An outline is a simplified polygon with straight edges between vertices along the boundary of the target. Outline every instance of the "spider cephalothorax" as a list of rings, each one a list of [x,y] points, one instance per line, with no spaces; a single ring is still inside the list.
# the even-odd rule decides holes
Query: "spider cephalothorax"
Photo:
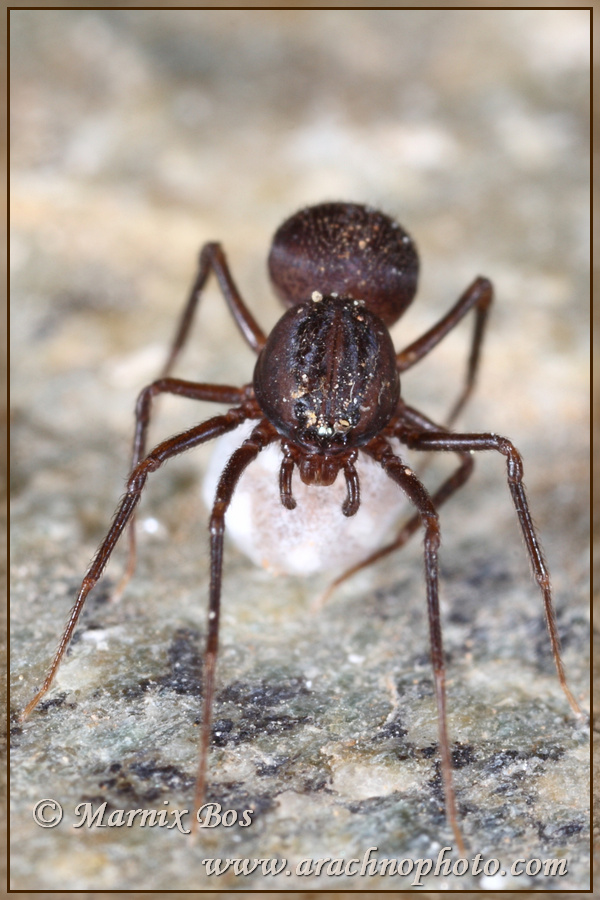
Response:
[[[311,450],[329,454],[364,445],[386,426],[394,414],[399,398],[399,377],[396,367],[396,356],[388,330],[379,317],[370,311],[363,301],[322,294],[315,291],[310,300],[293,307],[277,323],[259,356],[254,375],[254,388],[257,400],[264,414],[286,438]]]

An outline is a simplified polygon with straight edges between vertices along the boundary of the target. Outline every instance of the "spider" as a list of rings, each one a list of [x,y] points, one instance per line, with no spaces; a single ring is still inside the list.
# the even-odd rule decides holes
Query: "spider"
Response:
[[[582,713],[565,679],[547,569],[524,491],[522,458],[510,441],[493,433],[457,433],[449,429],[473,390],[487,318],[493,295],[491,282],[478,276],[448,312],[423,335],[397,354],[388,329],[405,312],[416,292],[419,263],[414,241],[396,221],[369,206],[332,201],[303,209],[282,223],[274,236],[267,264],[276,293],[288,308],[267,337],[244,302],[234,282],[220,243],[206,243],[200,252],[198,270],[161,377],[143,389],[137,401],[132,469],[124,495],[108,532],[87,571],[43,685],[24,710],[21,719],[29,715],[49,689],[72,636],[86,598],[96,584],[124,530],[129,526],[129,562],[117,592],[121,592],[135,567],[134,514],[147,480],[165,461],[231,431],[247,420],[256,422],[250,436],[232,453],[219,479],[210,519],[210,589],[203,683],[203,712],[194,809],[201,807],[205,792],[217,660],[225,514],[242,473],[267,445],[280,445],[279,490],[281,503],[291,514],[296,505],[293,488],[295,469],[304,484],[330,486],[341,473],[347,489],[341,512],[350,518],[360,506],[360,486],[355,463],[360,452],[374,459],[417,509],[390,544],[357,563],[334,582],[332,588],[354,572],[404,544],[419,527],[423,528],[426,594],[446,817],[462,854],[464,845],[458,822],[446,713],[445,674],[438,592],[439,506],[465,484],[472,471],[476,451],[494,450],[506,458],[508,484],[537,583],[542,595],[551,645],[559,681],[575,714]],[[211,271],[216,277],[231,313],[246,342],[258,356],[252,382],[242,387],[199,383],[171,377],[170,373],[186,341],[202,290]],[[423,359],[472,309],[476,315],[465,384],[445,426],[439,426],[401,398],[399,375]],[[231,405],[230,409],[146,450],[146,439],[154,397],[162,393]],[[452,452],[459,458],[456,469],[431,495],[396,451],[397,441],[413,450]]]

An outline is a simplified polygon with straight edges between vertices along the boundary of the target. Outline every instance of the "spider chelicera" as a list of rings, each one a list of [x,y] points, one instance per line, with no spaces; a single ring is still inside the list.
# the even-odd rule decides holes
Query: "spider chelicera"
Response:
[[[282,505],[294,515],[293,475],[296,468],[304,484],[330,486],[341,472],[347,486],[342,514],[353,517],[360,505],[360,485],[355,464],[359,451],[377,461],[417,510],[390,544],[349,569],[334,584],[383,555],[401,547],[420,526],[424,533],[425,574],[431,653],[438,718],[439,748],[447,818],[461,854],[464,848],[457,817],[446,715],[445,677],[438,595],[438,553],[440,530],[437,508],[468,480],[473,468],[475,451],[495,450],[506,458],[508,484],[543,601],[552,650],[560,683],[575,714],[582,715],[565,679],[547,569],[525,495],[522,458],[509,440],[491,433],[456,433],[449,429],[474,388],[487,316],[493,296],[491,282],[478,276],[446,315],[421,337],[396,354],[388,329],[410,305],[416,290],[419,262],[412,239],[396,221],[371,207],[346,203],[326,203],[301,210],[283,223],[274,236],[268,262],[271,280],[279,297],[288,308],[267,338],[246,306],[234,282],[220,244],[208,243],[201,250],[198,270],[162,376],[142,390],[137,403],[132,472],[115,518],[86,574],[43,686],[21,714],[24,719],[48,691],[72,636],[85,600],[98,580],[124,530],[130,525],[129,563],[119,593],[135,568],[134,513],[148,476],[169,459],[232,430],[247,420],[257,421],[249,437],[233,452],[220,476],[210,518],[210,593],[203,681],[203,712],[195,805],[198,810],[204,799],[217,659],[225,514],[241,474],[267,444],[280,444],[279,491]],[[212,270],[240,332],[258,357],[252,382],[242,387],[198,383],[169,377],[187,338],[201,292]],[[473,309],[475,324],[464,388],[445,427],[438,425],[401,399],[399,376],[428,354]],[[231,409],[161,443],[147,454],[146,441],[153,399],[161,393],[231,405]],[[431,495],[395,450],[398,442],[414,450],[454,452],[459,466]]]

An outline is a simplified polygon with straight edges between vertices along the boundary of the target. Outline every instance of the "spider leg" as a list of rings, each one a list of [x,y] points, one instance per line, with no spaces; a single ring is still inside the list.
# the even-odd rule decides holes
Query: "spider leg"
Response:
[[[149,474],[157,469],[167,460],[236,428],[247,417],[241,408],[231,410],[226,414],[214,417],[157,445],[148,456],[135,467],[128,480],[125,495],[119,505],[109,530],[86,573],[58,647],[41,688],[21,713],[21,721],[27,717],[50,688],[62,659],[69,644],[87,596],[100,578],[101,574],[109,560],[115,546],[138,504],[143,489]]]
[[[355,462],[358,454],[356,450],[344,464],[344,473],[347,490],[347,496],[342,506],[342,512],[344,516],[350,517],[356,514],[360,506],[360,483],[358,473],[355,467]]]
[[[245,304],[231,275],[225,254],[220,244],[215,242],[205,243],[200,252],[197,273],[188,296],[168,357],[161,374],[164,378],[169,375],[188,337],[200,296],[210,272],[214,271],[224,297],[236,323],[245,341],[256,353],[260,352],[266,341],[266,336]]]
[[[293,496],[292,487],[292,480],[296,454],[290,444],[284,441],[282,444],[283,458],[281,463],[279,477],[280,499],[283,506],[287,509],[292,510],[296,508],[296,501]]]
[[[148,429],[150,422],[153,400],[158,394],[167,393],[195,400],[228,404],[241,404],[248,396],[248,389],[222,385],[204,384],[166,377],[153,382],[142,390],[137,400],[135,413],[136,419],[132,456],[131,470],[133,470],[145,455]],[[110,599],[114,602],[118,602],[135,571],[137,559],[135,515],[131,515],[128,531],[128,559],[126,569]]]
[[[568,686],[561,657],[560,642],[552,597],[549,572],[530,512],[523,482],[523,463],[520,454],[509,440],[491,433],[475,434],[450,434],[440,431],[436,433],[427,433],[406,435],[404,439],[407,445],[416,449],[468,452],[488,450],[495,450],[506,457],[507,465],[507,480],[527,548],[534,575],[542,594],[548,630],[555,664],[560,684],[573,711],[580,717],[583,713]]]
[[[472,393],[479,365],[483,338],[490,306],[493,299],[493,288],[491,282],[483,277],[478,277],[472,282],[449,312],[421,337],[397,354],[397,367],[399,372],[404,372],[425,356],[458,324],[471,309],[475,309],[476,315],[464,387],[453,407],[445,424],[450,428]]]
[[[388,555],[402,548],[421,525],[421,515],[416,514],[403,524],[393,541],[372,553],[364,559],[347,569],[334,579],[319,599],[316,606],[321,607],[339,586],[354,575]],[[444,503],[461,487],[466,483],[474,468],[474,457],[467,451],[459,451],[460,463],[453,473],[449,476],[431,496],[432,502],[437,509]],[[413,408],[403,405],[389,429],[390,434],[403,440],[403,434],[408,429],[440,432],[440,427]]]
[[[438,514],[428,493],[417,477],[394,452],[384,437],[375,437],[363,449],[381,465],[388,476],[394,480],[417,509],[425,532],[424,542],[425,569],[431,654],[438,719],[438,731],[443,785],[447,820],[451,827],[461,856],[465,856],[465,849],[458,823],[452,773],[452,767],[447,726],[445,680],[445,670],[439,606],[438,571],[438,550],[441,538]]]
[[[246,468],[264,447],[281,437],[274,427],[264,418],[253,430],[251,434],[231,456],[219,480],[210,520],[210,537],[211,559],[210,586],[206,649],[204,659],[203,684],[203,708],[199,766],[197,776],[194,806],[194,814],[201,807],[204,801],[208,752],[210,743],[219,632],[220,600],[222,579],[223,542],[225,529],[225,515],[240,477]]]
[[[156,380],[144,388],[139,395],[136,405],[136,424],[133,448],[132,463],[132,469],[144,457],[146,444],[147,432],[150,422],[152,403],[157,394],[168,393],[194,400],[227,404],[241,404],[248,396],[248,389],[244,387],[240,388],[226,385],[205,384],[167,377]]]

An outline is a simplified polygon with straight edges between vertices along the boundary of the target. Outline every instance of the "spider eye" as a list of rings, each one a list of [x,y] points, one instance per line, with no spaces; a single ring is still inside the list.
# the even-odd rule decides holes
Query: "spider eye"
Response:
[[[329,425],[322,424],[317,429],[317,434],[321,437],[332,437],[335,432],[335,428]]]

